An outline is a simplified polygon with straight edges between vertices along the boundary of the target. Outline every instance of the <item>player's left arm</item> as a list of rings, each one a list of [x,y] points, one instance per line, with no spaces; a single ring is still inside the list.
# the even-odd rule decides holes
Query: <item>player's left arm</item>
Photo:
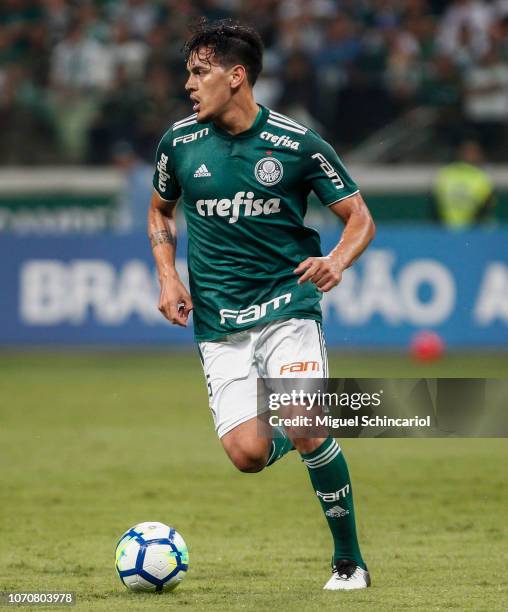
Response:
[[[368,208],[359,192],[330,205],[329,209],[342,220],[345,225],[341,238],[337,245],[332,249],[328,255],[321,257],[310,257],[301,262],[294,271],[296,275],[301,275],[298,281],[299,285],[309,280],[313,282],[321,292],[327,292],[340,283],[343,271],[352,265],[357,258],[362,254],[374,237],[375,233],[375,226]]]

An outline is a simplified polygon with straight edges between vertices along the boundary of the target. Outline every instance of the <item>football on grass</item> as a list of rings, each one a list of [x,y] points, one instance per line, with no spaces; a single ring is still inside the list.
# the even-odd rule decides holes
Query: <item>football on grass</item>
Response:
[[[189,556],[186,544],[180,534],[173,528],[159,522],[144,522],[134,526],[122,535],[116,549],[116,568],[119,576],[125,586],[132,591],[158,592],[174,590],[184,577],[187,571],[189,562]]]

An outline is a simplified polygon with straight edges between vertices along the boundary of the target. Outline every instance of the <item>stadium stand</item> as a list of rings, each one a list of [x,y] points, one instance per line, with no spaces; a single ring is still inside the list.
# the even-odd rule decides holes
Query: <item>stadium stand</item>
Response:
[[[508,74],[508,0],[486,2],[475,0],[241,0],[4,0],[0,7],[0,162],[4,165],[69,164],[110,164],[118,142],[129,143],[141,158],[151,162],[157,140],[170,122],[189,111],[182,84],[186,76],[180,51],[190,22],[202,14],[210,18],[233,17],[253,24],[262,34],[267,50],[264,73],[257,87],[258,99],[317,127],[342,153],[351,151],[376,131],[400,120],[422,110],[434,118],[426,131],[429,137],[404,150],[404,161],[445,161],[465,135],[482,143],[490,162],[507,160]]]

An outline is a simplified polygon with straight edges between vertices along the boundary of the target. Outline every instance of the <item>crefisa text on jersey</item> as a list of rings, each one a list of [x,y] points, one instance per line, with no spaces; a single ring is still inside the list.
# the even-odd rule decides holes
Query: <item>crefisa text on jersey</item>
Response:
[[[275,146],[281,146],[289,148],[295,150],[299,150],[300,142],[292,140],[289,136],[285,134],[279,135],[275,135],[265,131],[260,134],[261,139],[268,141]]]
[[[169,175],[167,171],[168,156],[162,153],[160,159],[157,164],[157,169],[159,173],[159,179],[158,184],[160,191],[165,192],[166,188],[166,183],[169,178]]]
[[[200,216],[212,216],[229,217],[229,224],[236,223],[239,219],[241,207],[243,206],[243,216],[248,217],[262,215],[268,215],[275,214],[280,212],[280,198],[260,199],[255,199],[254,192],[250,191],[246,193],[242,191],[236,193],[232,200],[227,198],[219,199],[201,199],[196,202],[196,207],[197,211]]]

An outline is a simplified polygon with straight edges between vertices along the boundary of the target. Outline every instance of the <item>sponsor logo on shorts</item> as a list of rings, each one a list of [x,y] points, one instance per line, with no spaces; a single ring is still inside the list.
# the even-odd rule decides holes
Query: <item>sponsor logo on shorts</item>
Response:
[[[282,365],[280,368],[280,375],[287,373],[303,372],[312,371],[320,371],[320,363],[316,361],[298,361],[287,364]]]
[[[349,494],[350,489],[350,485],[346,484],[343,488],[335,492],[325,493],[319,492],[321,491],[316,491],[317,496],[321,498],[326,502],[333,502],[338,501],[341,497],[344,498]]]
[[[275,135],[265,131],[260,134],[260,138],[264,140],[269,141],[272,145],[286,147],[295,150],[299,150],[300,142],[292,140],[289,136],[285,134],[281,135]]]
[[[347,510],[337,505],[331,508],[325,512],[326,516],[333,518],[339,518],[345,516],[349,514],[349,510]]]
[[[282,179],[283,173],[283,167],[281,162],[277,159],[273,157],[266,157],[258,161],[255,167],[254,172],[256,178],[262,185],[271,186],[277,184]]]
[[[221,320],[221,324],[224,325],[228,319],[232,320],[237,324],[242,324],[258,320],[266,315],[271,310],[277,310],[282,306],[289,304],[291,301],[292,293],[288,293],[281,296],[278,296],[270,300],[259,305],[253,305],[241,310],[223,309],[220,310]]]

